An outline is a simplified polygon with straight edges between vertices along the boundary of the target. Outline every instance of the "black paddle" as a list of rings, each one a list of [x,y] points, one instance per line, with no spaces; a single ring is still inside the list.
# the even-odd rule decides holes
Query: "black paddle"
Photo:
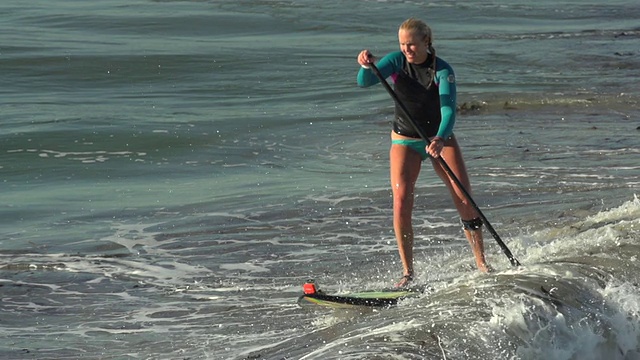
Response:
[[[513,256],[511,252],[499,236],[493,227],[474,201],[471,196],[441,156],[436,159],[444,169],[449,176],[464,194],[466,198],[477,212],[489,231],[508,258],[512,265],[513,266],[520,266],[519,261]],[[427,144],[430,144],[431,142],[421,129],[418,127],[416,122],[404,105],[400,100],[397,95],[382,75],[377,67],[371,62],[369,65],[375,74],[396,103],[401,109],[409,120],[414,129]]]

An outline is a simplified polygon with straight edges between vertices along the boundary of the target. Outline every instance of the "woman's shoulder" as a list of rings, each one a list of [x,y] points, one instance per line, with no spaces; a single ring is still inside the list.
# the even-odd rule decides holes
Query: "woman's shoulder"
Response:
[[[404,56],[401,51],[393,51],[386,54],[385,57],[393,58],[397,58],[402,57]]]
[[[451,73],[453,73],[453,69],[451,65],[446,61],[438,56],[436,56],[436,71],[440,71],[445,70]]]
[[[404,56],[402,52],[400,51],[394,51],[389,53],[388,53],[382,58],[385,59],[387,61],[395,63],[400,63],[404,60]]]

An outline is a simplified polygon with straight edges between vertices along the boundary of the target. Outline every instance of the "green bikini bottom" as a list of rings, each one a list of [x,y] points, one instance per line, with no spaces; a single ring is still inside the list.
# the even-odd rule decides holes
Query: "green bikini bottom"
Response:
[[[392,144],[406,146],[417,152],[421,157],[423,161],[427,159],[429,155],[426,150],[427,142],[421,139],[392,139]]]

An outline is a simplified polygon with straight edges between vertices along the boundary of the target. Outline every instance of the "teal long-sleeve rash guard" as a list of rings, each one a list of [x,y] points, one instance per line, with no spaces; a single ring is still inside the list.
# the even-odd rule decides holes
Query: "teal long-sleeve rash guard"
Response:
[[[455,121],[456,97],[456,88],[454,71],[450,65],[437,56],[435,74],[431,69],[433,62],[431,54],[423,64],[409,64],[401,51],[390,53],[381,59],[376,65],[382,75],[385,79],[391,77],[393,81],[395,91],[400,100],[407,109],[419,128],[429,137],[437,136],[446,139],[452,134]],[[396,103],[393,131],[401,135],[416,138],[420,138],[419,134]],[[357,76],[357,84],[362,87],[368,87],[379,83],[379,79],[375,75],[371,69],[361,68]],[[433,83],[430,82],[433,76]]]

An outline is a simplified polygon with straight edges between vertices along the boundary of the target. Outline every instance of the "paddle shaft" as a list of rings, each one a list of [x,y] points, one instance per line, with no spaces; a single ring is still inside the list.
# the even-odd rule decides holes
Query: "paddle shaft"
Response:
[[[438,161],[445,171],[463,193],[466,198],[476,211],[483,222],[493,237],[506,255],[513,266],[520,266],[519,262],[512,254],[506,245],[502,240],[488,220],[484,215],[467,190],[441,156],[434,159]],[[382,84],[393,99],[403,112],[415,130],[425,142],[429,145],[431,142],[421,128],[418,127],[417,122],[413,118],[405,106],[380,72],[376,65],[370,63],[369,65]]]

